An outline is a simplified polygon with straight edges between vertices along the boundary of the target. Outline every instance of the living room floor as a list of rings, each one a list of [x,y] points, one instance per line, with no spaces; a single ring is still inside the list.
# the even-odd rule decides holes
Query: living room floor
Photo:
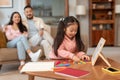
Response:
[[[7,64],[3,65],[1,70],[0,73],[0,80],[27,80],[28,78],[28,76],[24,74],[20,74],[18,70],[19,63],[13,63],[11,64]],[[105,56],[114,60],[118,62],[120,62],[120,47],[104,47],[102,51],[102,52]],[[35,77],[35,80],[54,80],[56,79],[52,79],[37,77]],[[87,54],[90,55],[92,54],[95,48],[88,48]]]

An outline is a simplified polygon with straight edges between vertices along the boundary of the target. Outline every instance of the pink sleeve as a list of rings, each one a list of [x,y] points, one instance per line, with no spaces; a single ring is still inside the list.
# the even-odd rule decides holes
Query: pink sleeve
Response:
[[[65,44],[61,44],[60,48],[58,50],[58,55],[64,58],[68,58],[72,59],[74,55],[74,54],[69,51],[65,50],[64,45]]]
[[[60,56],[64,58],[68,58],[72,59],[74,55],[74,54],[68,51],[64,50],[58,50],[59,57]]]
[[[7,26],[5,32],[6,36],[8,40],[12,40],[13,38],[13,34],[12,36],[11,29],[8,27],[10,26]]]
[[[50,50],[49,57],[52,59],[58,59],[58,57],[54,54],[53,49],[51,52]]]
[[[11,40],[17,37],[18,35],[15,33],[11,31],[11,27],[12,26],[8,25],[5,31],[6,36],[8,40]]]
[[[85,53],[81,51],[82,52],[78,52],[76,56],[80,57],[79,58],[83,55],[85,54]]]

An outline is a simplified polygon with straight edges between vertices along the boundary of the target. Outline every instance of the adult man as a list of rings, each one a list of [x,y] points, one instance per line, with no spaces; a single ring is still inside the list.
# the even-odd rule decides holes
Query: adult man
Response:
[[[51,49],[52,49],[53,39],[47,31],[47,29],[50,27],[47,27],[47,26],[42,19],[34,16],[33,12],[33,8],[29,5],[28,5],[24,7],[24,13],[27,19],[23,19],[23,23],[27,26],[28,30],[28,38],[31,45],[32,46],[40,45],[43,46],[46,58],[49,59],[48,55]]]

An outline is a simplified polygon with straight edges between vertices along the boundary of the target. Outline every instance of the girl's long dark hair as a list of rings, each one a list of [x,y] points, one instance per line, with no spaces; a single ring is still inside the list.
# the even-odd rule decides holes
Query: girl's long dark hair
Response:
[[[75,23],[78,25],[78,29],[76,34],[75,37],[77,47],[77,51],[84,51],[85,46],[84,45],[81,39],[80,32],[80,26],[79,22],[76,18],[72,16],[69,16],[65,18],[62,18],[62,20],[60,20],[58,25],[57,32],[54,42],[53,47],[55,55],[58,56],[58,52],[57,51],[62,42],[63,42],[65,34],[65,29],[71,25]]]
[[[13,25],[13,19],[12,21],[14,14],[18,14],[20,17],[20,22],[18,23],[18,27],[21,33],[23,33],[25,30],[27,33],[27,29],[25,25],[23,25],[21,15],[20,16],[19,12],[13,12],[11,15],[10,20],[8,24],[9,25]]]

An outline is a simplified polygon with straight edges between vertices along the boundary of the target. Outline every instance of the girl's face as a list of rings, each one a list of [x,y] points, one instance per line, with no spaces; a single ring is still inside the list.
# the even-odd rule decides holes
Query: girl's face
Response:
[[[13,15],[13,20],[12,18],[13,22],[14,23],[18,24],[20,21],[20,15],[16,13]]]
[[[77,32],[78,26],[75,22],[74,24],[72,24],[65,29],[65,32],[66,36],[70,38],[71,39],[73,39],[75,36]]]

